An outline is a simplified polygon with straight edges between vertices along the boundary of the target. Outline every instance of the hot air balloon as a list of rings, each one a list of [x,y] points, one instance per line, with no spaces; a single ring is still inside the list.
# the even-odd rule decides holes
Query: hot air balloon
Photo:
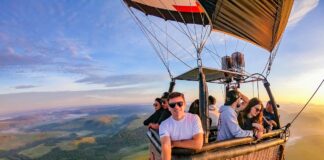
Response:
[[[168,92],[172,92],[176,81],[184,80],[189,81],[195,81],[199,83],[199,110],[201,117],[204,133],[204,147],[200,150],[194,150],[178,148],[172,149],[172,159],[256,159],[260,160],[271,159],[284,159],[284,147],[289,135],[289,130],[284,128],[275,130],[264,134],[261,140],[256,140],[252,137],[248,137],[222,141],[214,141],[215,137],[208,135],[212,131],[218,131],[210,127],[208,116],[208,107],[207,103],[208,91],[207,85],[214,83],[224,85],[226,93],[232,88],[239,88],[241,84],[262,81],[266,91],[273,106],[277,106],[267,78],[270,72],[272,63],[285,30],[293,3],[293,0],[123,0],[128,11],[149,41],[168,72],[171,80]],[[209,67],[204,66],[204,55],[211,51],[209,43],[213,42],[212,35],[217,33],[233,37],[258,47],[262,48],[268,52],[269,57],[264,69],[261,73],[248,74],[245,70],[244,54],[239,51],[234,52],[231,56],[220,56],[216,53],[214,53],[218,61],[219,68]],[[147,135],[150,141],[150,154],[152,159],[161,159],[161,146],[158,134],[153,130],[148,130]],[[180,69],[187,70],[180,74],[174,77],[172,65],[176,60],[184,66]],[[281,128],[277,108],[273,107],[276,117],[275,121]]]

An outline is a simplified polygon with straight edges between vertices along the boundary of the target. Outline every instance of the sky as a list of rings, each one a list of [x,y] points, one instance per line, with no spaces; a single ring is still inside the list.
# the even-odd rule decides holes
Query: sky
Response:
[[[121,1],[106,1],[102,0],[92,1],[62,1],[1,0],[0,5],[0,114],[40,109],[95,105],[144,104],[152,104],[155,97],[159,97],[168,87],[170,79],[168,73],[152,47]],[[268,78],[277,101],[282,104],[304,104],[324,78],[324,58],[323,54],[324,46],[322,40],[324,36],[324,5],[322,1],[316,0],[295,0],[288,26],[284,34],[270,74]],[[218,52],[227,55],[236,50],[245,52],[246,71],[250,73],[261,72],[267,60],[269,53],[258,47],[221,34],[212,33]],[[182,82],[178,81],[175,90],[185,93],[188,102],[198,97],[197,84],[192,82]],[[189,70],[175,58],[168,57],[173,75],[176,75]],[[223,86],[210,85],[209,90],[221,103],[223,98]],[[257,96],[258,92],[256,82],[251,85],[243,86],[242,90],[250,97]],[[324,106],[324,89],[322,88],[314,98],[312,104],[318,106]],[[204,64],[220,68],[210,59],[214,57],[206,52],[203,57]],[[180,55],[187,63],[194,64],[197,63],[186,56]],[[259,92],[262,100],[267,101],[264,90]],[[173,35],[177,35],[176,31],[170,29]],[[213,40],[208,40],[207,45]],[[190,48],[188,44],[184,48]],[[163,21],[157,23],[162,25]]]

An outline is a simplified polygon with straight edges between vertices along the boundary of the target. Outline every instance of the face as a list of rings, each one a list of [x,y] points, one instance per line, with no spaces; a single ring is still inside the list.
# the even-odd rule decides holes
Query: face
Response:
[[[266,108],[267,112],[268,112],[272,113],[273,112],[273,108],[271,103],[267,103]]]
[[[262,110],[262,106],[260,105],[256,105],[252,107],[250,112],[253,117],[255,117],[259,115]]]
[[[169,100],[169,110],[171,113],[174,119],[179,120],[183,118],[185,113],[185,109],[186,105],[184,99],[181,97],[176,97]]]
[[[153,103],[153,106],[155,110],[159,110],[161,107],[160,103],[156,101]]]
[[[168,101],[166,99],[162,99],[162,106],[164,109],[168,109]]]

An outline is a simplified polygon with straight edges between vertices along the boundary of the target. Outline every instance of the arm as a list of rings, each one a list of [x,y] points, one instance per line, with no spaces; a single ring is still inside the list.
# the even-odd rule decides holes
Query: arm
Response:
[[[244,101],[243,102],[237,110],[240,111],[244,110],[248,104],[249,100],[249,98],[243,94],[239,91],[238,90],[240,98]]]
[[[171,116],[171,113],[167,110],[163,110],[163,111],[160,116],[157,122],[159,124],[160,124],[165,120]]]
[[[160,111],[155,111],[150,117],[146,119],[143,123],[145,126],[149,125],[151,123],[156,123],[159,118],[161,113],[158,112]]]
[[[171,141],[169,136],[164,136],[162,137],[161,138],[161,152],[162,160],[171,160]]]
[[[150,123],[148,126],[148,128],[151,128],[157,130],[159,129],[159,124],[157,123]]]
[[[173,141],[171,142],[173,147],[186,148],[190,149],[199,150],[202,148],[203,144],[203,131],[200,118],[196,115],[193,115],[194,117],[191,123],[192,125],[192,135],[193,135],[191,139],[187,139],[178,141]]]
[[[190,149],[199,150],[202,148],[203,144],[203,133],[199,133],[195,135],[194,135],[192,139],[188,140],[173,141],[171,142],[172,146],[173,147],[186,148]]]
[[[226,112],[224,116],[228,117],[227,118],[225,122],[224,122],[228,127],[232,135],[237,138],[240,137],[246,137],[250,136],[253,137],[253,131],[248,130],[244,130],[239,126],[236,115],[234,114],[236,113]]]

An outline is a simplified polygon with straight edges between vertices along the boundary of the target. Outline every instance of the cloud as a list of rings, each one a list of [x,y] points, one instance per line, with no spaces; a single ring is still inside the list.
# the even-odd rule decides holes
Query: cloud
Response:
[[[295,2],[289,18],[288,25],[289,26],[291,27],[294,26],[301,20],[311,11],[318,6],[319,2],[319,0],[296,0]]]
[[[147,103],[153,101],[155,96],[159,96],[161,93],[157,89],[157,85],[149,85],[144,87],[134,87],[114,89],[91,90],[83,91],[70,91],[48,92],[29,92],[9,94],[0,94],[0,114],[12,112],[31,110],[40,109],[58,108],[62,108],[72,106],[102,105],[111,104],[142,104]]]
[[[31,55],[25,55],[17,53],[15,49],[10,47],[8,47],[1,50],[0,51],[0,66],[8,66],[17,65],[21,66],[28,65],[42,64],[46,64],[47,60],[46,57],[39,55],[35,55],[29,54]]]
[[[97,76],[89,76],[82,79],[76,81],[76,83],[98,84],[103,84],[107,87],[116,87],[129,85],[133,85],[147,83],[160,81],[166,79],[165,77],[158,75],[151,75],[153,74],[143,75],[130,74],[126,75],[115,75],[103,77]]]
[[[60,51],[66,54],[64,55],[75,59],[87,61],[91,61],[93,59],[90,55],[89,53],[90,51],[82,42],[75,39],[64,37],[60,37],[53,43],[60,47]]]
[[[45,39],[41,38],[35,39],[28,37],[24,35],[16,36],[11,33],[5,33],[0,31],[0,44],[4,45],[0,46],[0,67],[3,69],[14,71],[20,70],[26,72],[58,72],[71,73],[84,74],[88,72],[93,72],[101,68],[97,63],[90,55],[91,49],[85,45],[83,41],[76,39],[71,38],[61,35],[57,37]]]
[[[16,89],[25,89],[34,88],[38,86],[30,85],[21,85],[13,87]]]

